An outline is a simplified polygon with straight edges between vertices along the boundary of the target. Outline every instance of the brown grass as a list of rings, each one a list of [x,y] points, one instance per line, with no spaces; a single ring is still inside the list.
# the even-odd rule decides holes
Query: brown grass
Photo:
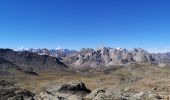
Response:
[[[119,89],[129,87],[133,87],[138,89],[138,91],[153,91],[157,92],[161,91],[164,95],[170,93],[170,68],[160,68],[152,65],[137,65],[137,67],[133,66],[131,68],[125,67],[114,71],[109,74],[107,74],[103,72],[98,71],[88,72],[85,74],[72,72],[58,71],[53,71],[43,72],[39,73],[39,76],[21,75],[23,76],[18,75],[14,77],[15,76],[1,76],[0,79],[3,79],[14,82],[17,86],[26,89],[36,92],[40,91],[43,88],[50,84],[60,83],[64,83],[69,82],[74,80],[78,80],[84,82],[88,88],[92,90],[98,88],[110,88]],[[131,82],[128,81],[126,82],[123,80],[126,80],[135,77],[140,78],[136,80]]]

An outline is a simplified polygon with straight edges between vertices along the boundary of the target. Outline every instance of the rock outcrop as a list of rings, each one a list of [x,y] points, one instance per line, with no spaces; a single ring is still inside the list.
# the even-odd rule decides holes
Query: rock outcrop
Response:
[[[91,92],[89,89],[87,89],[84,83],[77,81],[70,82],[65,84],[59,84],[51,85],[47,87],[43,90],[35,94],[27,90],[19,89],[21,88],[16,88],[13,84],[8,82],[4,80],[1,80],[0,83],[0,100],[169,100],[169,95],[164,94],[158,94],[155,90],[157,89],[154,89],[154,91],[141,91],[135,88],[128,87],[124,89],[118,90],[114,90],[111,88],[98,88]],[[158,90],[159,92],[159,89]]]
[[[134,49],[132,52],[133,58],[136,62],[143,63],[153,62],[155,60],[154,57],[151,57],[153,56],[146,51],[140,48],[138,49]]]
[[[128,87],[125,89],[120,91],[114,92],[110,92],[109,90],[103,89],[97,89],[95,90],[91,93],[85,97],[88,100],[88,99],[93,100],[169,100],[169,96],[167,95],[159,95],[155,93],[148,91],[145,92],[141,91],[139,92],[132,89]]]
[[[8,82],[4,80],[1,80],[0,83],[0,100],[34,100],[34,98],[35,94],[29,91],[17,88],[11,83]]]
[[[152,55],[156,60],[156,61],[159,65],[161,67],[165,67],[170,65],[170,53],[159,53],[155,54],[152,54]]]
[[[77,81],[72,81],[74,82],[70,82],[66,84],[58,84],[51,86],[39,93],[36,97],[37,100],[82,100],[83,96],[84,96],[89,93],[92,92],[88,89],[87,89],[84,83]]]

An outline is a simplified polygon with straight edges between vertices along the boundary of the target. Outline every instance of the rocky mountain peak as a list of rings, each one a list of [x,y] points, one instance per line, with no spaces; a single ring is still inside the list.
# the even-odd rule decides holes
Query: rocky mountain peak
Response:
[[[98,48],[95,50],[91,48],[84,48],[77,52],[77,55],[74,54],[74,61],[70,61],[72,62],[68,64],[70,65],[77,66],[88,66],[92,67],[107,66],[115,65],[120,64],[125,64],[131,62],[148,63],[152,63],[154,60],[151,54],[144,50],[145,49],[137,48],[133,49],[135,50],[129,51],[126,49],[103,47],[102,48]],[[63,57],[64,61],[66,61],[67,63],[68,58],[72,58],[73,56],[71,55],[69,56]]]
[[[43,48],[45,49],[37,49],[39,48],[33,49],[29,49],[26,51],[31,52],[37,53],[40,55],[48,55],[54,57],[60,58],[65,64],[73,66],[87,66],[91,67],[106,66],[116,65],[121,64],[125,64],[133,62],[142,63],[157,63],[161,60],[161,62],[165,62],[164,58],[166,57],[167,58],[167,56],[161,56],[161,54],[152,54],[141,48],[135,48],[131,50],[129,50],[122,48],[119,47],[115,48],[105,47],[101,47],[96,49],[88,48],[83,48],[79,51],[66,49],[59,48],[55,49],[49,49]],[[163,55],[167,55],[169,54],[165,54]],[[166,61],[167,62],[167,60]]]

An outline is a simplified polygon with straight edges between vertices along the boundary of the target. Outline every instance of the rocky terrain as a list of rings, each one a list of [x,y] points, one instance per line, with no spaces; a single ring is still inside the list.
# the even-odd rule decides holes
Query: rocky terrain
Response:
[[[13,84],[8,82],[4,80],[1,80],[0,83],[0,100],[33,100],[33,98],[35,95],[35,94],[29,91],[18,88],[16,88]]]
[[[169,53],[160,54],[156,54],[150,53],[140,48],[129,50],[118,48],[108,48],[104,47],[99,49],[84,48],[79,51],[63,49],[58,50],[38,49],[32,49],[26,50],[16,51],[9,49],[0,49],[0,100],[169,100],[170,98],[170,77],[169,60],[170,56]]]
[[[170,64],[170,53],[159,53],[155,54],[151,54],[155,57],[156,60],[157,58],[157,63],[161,66],[169,66]]]
[[[5,76],[1,77],[0,86],[0,96],[1,100],[169,100],[170,88],[169,86],[170,80],[169,81],[170,69],[168,68],[162,68],[154,65],[144,64],[143,65],[134,63],[127,66],[114,66],[107,69],[101,70],[91,69],[84,71],[79,70],[67,72],[65,71],[58,72],[54,71],[49,72],[43,72],[39,73],[39,76],[25,76],[15,77]],[[117,67],[117,69],[114,68]]]

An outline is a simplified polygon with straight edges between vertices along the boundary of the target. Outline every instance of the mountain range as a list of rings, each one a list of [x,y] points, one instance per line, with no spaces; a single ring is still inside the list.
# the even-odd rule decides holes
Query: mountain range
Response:
[[[12,72],[12,73],[16,71],[28,72],[39,71],[52,70],[56,69],[55,70],[67,68],[67,66],[57,58],[56,57],[52,57],[47,55],[39,55],[38,53],[26,51],[15,51],[11,49],[0,49],[0,66],[1,72],[6,73]]]
[[[141,48],[135,48],[131,50],[124,49],[122,48],[117,48],[104,47],[95,49],[89,48],[82,48],[82,49],[78,51],[74,50],[64,49],[60,48],[56,49],[45,49],[47,48],[41,49],[35,48],[27,49],[23,49],[19,51],[25,52],[36,53],[43,56],[48,56],[55,57],[68,66],[78,67],[91,67],[95,68],[97,67],[108,66],[126,64],[135,62],[137,63],[141,63],[160,64],[169,64],[170,62],[170,53],[150,53],[145,50]]]
[[[6,69],[10,68],[19,69],[23,71],[38,71],[51,70],[56,69],[54,70],[62,69],[66,69],[70,67],[77,68],[82,68],[89,67],[94,68],[111,66],[118,65],[125,65],[131,63],[141,63],[156,64],[162,66],[166,66],[170,64],[170,53],[160,53],[156,54],[150,53],[145,50],[141,48],[135,48],[131,50],[124,49],[120,48],[115,48],[104,47],[95,49],[89,48],[83,48],[79,51],[66,49],[52,49],[50,50],[45,48],[43,49],[33,49],[33,48],[25,50],[26,49],[15,51],[11,49],[0,49],[0,61],[1,69],[5,70]]]

